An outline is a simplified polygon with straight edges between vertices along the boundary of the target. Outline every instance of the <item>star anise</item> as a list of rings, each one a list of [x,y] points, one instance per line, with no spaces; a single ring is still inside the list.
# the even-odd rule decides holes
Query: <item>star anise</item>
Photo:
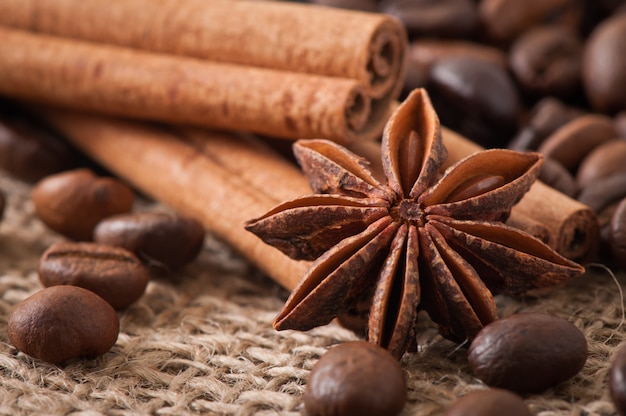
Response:
[[[529,289],[554,285],[583,273],[581,266],[559,255],[542,242],[526,233],[503,223],[513,207],[534,182],[542,164],[542,155],[500,149],[486,150],[465,158],[441,174],[440,168],[448,153],[442,143],[439,121],[426,92],[418,88],[403,102],[387,123],[382,140],[382,161],[387,184],[377,180],[368,162],[335,143],[324,140],[300,140],[294,144],[294,153],[316,194],[284,202],[261,217],[247,222],[245,228],[294,259],[315,260],[292,293],[274,323],[275,328],[306,330],[328,323],[366,298],[370,304],[367,331],[368,340],[386,348],[399,359],[405,352],[414,333],[418,311],[423,308],[439,326],[442,335],[455,341],[471,340],[482,327],[498,318],[494,294],[523,292]]]

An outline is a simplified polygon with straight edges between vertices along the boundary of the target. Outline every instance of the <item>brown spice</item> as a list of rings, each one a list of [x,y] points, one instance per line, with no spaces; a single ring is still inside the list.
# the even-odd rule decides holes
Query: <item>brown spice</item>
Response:
[[[425,91],[418,88],[398,108],[386,126],[382,146],[382,161],[387,183],[377,181],[367,162],[337,144],[324,140],[299,140],[294,147],[296,157],[316,194],[285,202],[262,216],[247,222],[246,228],[293,258],[315,260],[275,320],[275,328],[306,330],[329,322],[365,299],[371,304],[366,332],[369,340],[388,349],[396,357],[401,357],[412,341],[418,309],[424,309],[439,326],[442,335],[458,342],[473,338],[483,326],[498,318],[493,293],[519,293],[534,288],[551,286],[582,274],[584,268],[561,256],[537,239],[503,223],[512,208],[530,188],[541,166],[542,155],[504,150],[491,150],[477,153],[459,162],[440,177],[439,169],[446,158],[438,118]]]

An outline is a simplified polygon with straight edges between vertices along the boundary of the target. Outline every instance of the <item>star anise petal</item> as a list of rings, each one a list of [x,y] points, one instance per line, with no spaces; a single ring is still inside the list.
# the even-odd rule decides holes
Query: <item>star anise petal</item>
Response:
[[[439,120],[425,90],[415,90],[405,102],[411,105],[401,105],[390,118],[383,133],[382,144],[382,159],[383,169],[389,185],[398,196],[398,199],[415,198],[431,185],[437,179],[439,170],[447,156],[447,152],[442,142]]]
[[[249,221],[245,225],[246,230],[253,232],[267,244],[274,246],[290,257],[299,260],[314,260],[347,236],[357,234],[366,229],[368,225],[388,214],[388,209],[375,201],[332,195],[312,195],[294,199],[280,204],[259,218]]]
[[[386,259],[380,274],[373,299],[368,322],[368,340],[389,350],[392,355],[400,358],[406,349],[417,315],[417,309],[420,299],[420,288],[419,284],[418,259],[419,250],[417,232],[415,227],[403,224],[396,234],[392,243],[389,255]]]
[[[327,323],[350,307],[352,302],[374,282],[363,281],[362,277],[373,275],[369,273],[371,266],[377,264],[387,254],[389,246],[399,226],[388,217],[384,217],[370,225],[364,232],[345,239],[333,247],[313,263],[311,267],[291,294],[282,310],[275,319],[274,326],[277,330],[288,329],[308,330]]]
[[[533,289],[554,285],[581,275],[585,271],[582,266],[558,254],[540,240],[518,229],[499,222],[465,221],[442,217],[429,217],[429,224],[437,228],[452,247],[480,272],[481,277],[494,293],[520,293]]]
[[[503,149],[492,149],[473,154],[450,167],[439,181],[419,197],[418,202],[426,207],[424,210],[427,215],[434,214],[447,216],[459,219],[494,220],[504,220],[508,217],[510,210],[529,189],[534,182],[544,161],[540,153],[524,153]]]
[[[370,162],[365,159],[354,154],[342,146],[327,140],[314,139],[310,140],[298,140],[293,147],[294,154],[301,168],[305,174],[314,193],[325,193],[349,196],[353,197],[389,199],[391,194],[384,185],[379,182],[372,171]]]

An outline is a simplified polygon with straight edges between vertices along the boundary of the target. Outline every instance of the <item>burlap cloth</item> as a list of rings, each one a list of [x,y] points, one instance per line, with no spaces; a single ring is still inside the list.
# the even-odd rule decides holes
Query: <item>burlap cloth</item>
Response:
[[[333,324],[304,333],[292,331],[276,332],[270,325],[288,293],[251,267],[246,261],[209,234],[199,259],[174,275],[154,277],[140,301],[119,314],[121,325],[118,341],[108,353],[94,360],[75,360],[63,366],[49,365],[17,351],[8,341],[5,328],[13,305],[42,288],[36,270],[39,256],[51,243],[62,238],[47,229],[33,214],[29,185],[15,180],[0,172],[0,186],[8,195],[8,205],[0,225],[0,414],[77,415],[296,415],[304,413],[302,397],[310,369],[327,349],[335,344],[358,338],[353,333]],[[622,325],[622,297],[617,283],[604,270],[591,268],[583,278],[541,298],[498,299],[502,316],[521,310],[544,311],[570,320],[583,330],[589,344],[589,358],[583,370],[574,378],[542,394],[525,397],[532,412],[538,415],[614,415],[615,411],[608,394],[607,380],[610,363],[618,347],[626,339],[626,325]],[[420,323],[420,352],[405,355],[402,361],[409,387],[408,401],[402,415],[438,415],[456,398],[472,390],[485,387],[468,370],[465,349],[440,338],[426,316]],[[153,203],[145,200],[143,208],[152,208]],[[617,277],[624,286],[624,275]]]

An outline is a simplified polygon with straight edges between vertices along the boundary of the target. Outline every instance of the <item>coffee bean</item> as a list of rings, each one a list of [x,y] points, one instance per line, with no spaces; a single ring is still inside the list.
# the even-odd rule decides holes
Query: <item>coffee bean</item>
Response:
[[[202,224],[194,219],[163,212],[137,212],[135,213],[119,214],[102,220],[94,230],[94,241],[105,244],[122,247],[134,252],[139,256],[163,264],[169,268],[175,269],[180,267],[194,259],[202,247],[205,234]]]
[[[379,7],[379,12],[391,15],[399,19],[405,26],[410,38],[429,37],[451,37],[466,38],[472,36],[477,31],[479,22],[477,6],[473,0],[382,0]]]
[[[307,416],[346,416],[350,415],[391,416],[398,414],[404,406],[407,398],[407,388],[404,373],[399,363],[387,350],[366,341],[352,341],[335,346],[323,355],[311,371],[303,399]]]
[[[512,416],[530,416],[532,415],[521,397],[507,390],[495,388],[489,388],[487,389],[473,391],[458,399],[446,410],[444,416],[499,416],[503,415]]]
[[[2,219],[4,213],[5,203],[6,198],[4,193],[0,188],[0,219]]]
[[[440,60],[432,66],[428,87],[433,104],[439,115],[442,124],[458,132],[485,147],[504,147],[517,129],[517,120],[520,107],[520,99],[512,79],[504,69],[482,60],[464,57],[454,57]]]
[[[612,119],[606,116],[598,114],[585,114],[565,124],[544,140],[537,150],[545,156],[551,158],[559,162],[571,172],[575,172],[579,165],[589,152],[601,144],[617,137],[617,133]]]
[[[502,45],[507,45],[518,36],[532,27],[541,24],[552,24],[561,25],[575,29],[579,26],[583,12],[582,2],[578,0],[527,0],[522,2],[515,0],[482,0],[479,4],[479,14],[486,37],[492,42]]]
[[[576,177],[579,187],[584,188],[595,181],[615,174],[626,173],[626,140],[622,139],[615,139],[602,144],[593,149],[583,160],[577,171]]]
[[[50,363],[62,363],[68,360],[81,357],[92,358],[106,353],[115,344],[119,331],[119,321],[115,310],[103,299],[89,290],[74,286],[61,285],[43,289],[18,304],[10,314],[7,329],[10,342],[19,350],[31,356]]]
[[[532,109],[529,119],[510,142],[508,147],[513,150],[524,151],[535,150],[540,146],[543,141],[559,128],[570,121],[583,114],[582,110],[566,105],[561,101],[553,97],[545,97],[537,102]]]
[[[591,210],[597,214],[601,212],[610,205],[617,202],[626,197],[626,173],[618,173],[610,176],[598,179],[590,183],[581,190],[577,197],[578,201],[588,206]]]
[[[87,241],[91,240],[94,227],[100,220],[113,215],[130,211],[133,205],[134,197],[133,191],[125,184],[113,178],[97,177],[91,170],[83,168],[48,176],[37,183],[32,192],[32,198],[37,216],[50,228],[71,239]]]
[[[626,109],[626,68],[626,58],[624,54],[624,39],[626,39],[626,14],[619,14],[604,21],[593,30],[585,46],[583,66],[583,82],[586,93],[594,109],[601,112],[609,113]]]
[[[616,130],[621,138],[626,138],[626,111],[623,111],[615,115],[614,120]]]
[[[3,107],[0,111],[0,168],[14,176],[27,182],[35,182],[47,176],[58,172],[76,167],[80,159],[79,153],[56,133],[34,118],[22,113]]]
[[[519,393],[537,393],[571,378],[581,370],[587,360],[587,342],[580,330],[570,322],[547,314],[537,313],[520,313],[493,322],[485,326],[472,341],[468,353],[468,361],[471,369],[476,376],[489,386],[503,388]]]
[[[573,198],[578,192],[578,187],[576,181],[573,176],[561,163],[549,158],[545,158],[543,166],[538,178],[540,180],[546,184]]]
[[[612,258],[622,270],[626,270],[626,197],[620,201],[612,216],[609,228],[609,242]],[[626,383],[626,378],[624,382]]]
[[[86,242],[68,242],[62,241],[54,244],[46,250],[40,259],[38,270],[40,280],[44,286],[48,287],[58,285],[72,285],[82,287],[91,291],[102,297],[116,309],[126,308],[140,298],[144,292],[149,279],[147,271],[139,259],[131,252],[122,248]]]
[[[609,390],[611,398],[619,414],[623,416],[626,415],[626,346],[621,346],[617,351],[611,363],[609,375]]]
[[[580,90],[583,43],[578,34],[572,29],[562,26],[538,26],[530,29],[515,40],[510,51],[510,67],[517,80],[528,94],[536,97],[547,96],[574,97]]]

